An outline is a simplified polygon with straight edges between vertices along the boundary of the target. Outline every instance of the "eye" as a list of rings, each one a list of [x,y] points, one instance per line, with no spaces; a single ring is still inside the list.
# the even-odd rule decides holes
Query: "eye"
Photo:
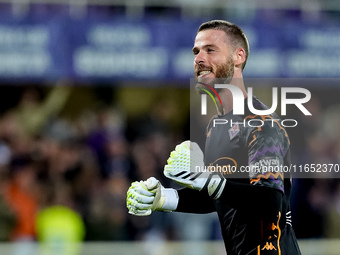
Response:
[[[193,54],[196,55],[200,52],[197,50],[193,50]]]
[[[209,52],[213,52],[214,50],[210,48],[207,49],[208,54]]]

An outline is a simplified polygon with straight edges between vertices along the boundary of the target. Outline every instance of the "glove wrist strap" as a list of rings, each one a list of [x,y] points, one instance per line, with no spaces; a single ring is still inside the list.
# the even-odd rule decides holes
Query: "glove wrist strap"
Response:
[[[164,203],[161,210],[169,212],[176,210],[178,204],[179,198],[177,190],[170,188],[164,188],[163,187],[162,192],[165,198]]]
[[[218,172],[210,173],[205,184],[202,190],[204,190],[208,192],[208,195],[214,199],[218,199],[221,195],[224,189],[226,183],[226,179]]]

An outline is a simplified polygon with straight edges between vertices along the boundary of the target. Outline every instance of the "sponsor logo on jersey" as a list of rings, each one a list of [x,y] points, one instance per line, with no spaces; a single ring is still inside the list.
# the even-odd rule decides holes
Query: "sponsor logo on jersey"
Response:
[[[279,168],[280,164],[280,160],[278,157],[274,156],[267,156],[265,157],[261,157],[259,160],[251,162],[250,164],[252,171],[252,172],[256,173],[271,172],[276,172]]]
[[[233,158],[227,157],[222,157],[209,164],[210,169],[211,168],[215,168],[215,171],[217,171],[224,175],[234,174],[237,170],[237,163]]]
[[[268,157],[264,157],[260,158],[257,162],[252,162],[251,164],[258,167],[267,166],[265,167],[274,166],[279,166],[280,162],[279,158],[274,156],[266,156]]]

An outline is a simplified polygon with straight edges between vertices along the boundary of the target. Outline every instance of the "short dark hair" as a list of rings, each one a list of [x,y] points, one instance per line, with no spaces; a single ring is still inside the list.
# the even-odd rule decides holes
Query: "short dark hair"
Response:
[[[232,47],[241,47],[244,49],[245,53],[245,60],[243,64],[242,65],[242,70],[243,70],[246,64],[248,58],[249,52],[249,45],[248,40],[245,34],[241,28],[234,24],[230,22],[223,20],[211,20],[200,25],[198,29],[197,33],[202,31],[204,30],[211,29],[220,30],[224,31],[229,38],[229,42]]]

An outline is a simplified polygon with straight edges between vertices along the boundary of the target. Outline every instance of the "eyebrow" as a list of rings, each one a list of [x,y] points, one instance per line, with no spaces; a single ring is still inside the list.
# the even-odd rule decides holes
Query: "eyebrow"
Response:
[[[203,48],[207,48],[212,47],[217,48],[217,46],[213,44],[207,44],[202,47]],[[192,50],[193,52],[199,48],[197,47],[193,47]]]

